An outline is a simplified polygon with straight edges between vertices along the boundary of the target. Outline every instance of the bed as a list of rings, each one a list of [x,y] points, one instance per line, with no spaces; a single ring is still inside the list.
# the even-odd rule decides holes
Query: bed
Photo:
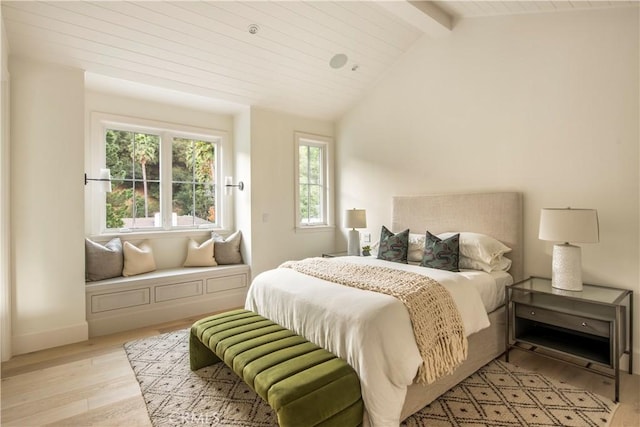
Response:
[[[477,276],[486,281],[490,274],[477,272],[454,273],[403,264],[392,263],[399,269],[429,275],[442,284],[453,297],[460,310],[468,340],[468,358],[453,372],[428,385],[414,383],[416,368],[421,362],[407,310],[402,303],[390,296],[340,285],[284,268],[267,271],[255,277],[247,296],[246,307],[288,328],[346,360],[359,374],[366,408],[364,425],[395,426],[504,351],[504,309],[499,291],[491,298],[469,290],[470,276]],[[419,234],[428,230],[434,234],[455,231],[476,232],[494,237],[512,249],[507,255],[511,260],[510,281],[523,279],[522,197],[519,192],[489,193],[393,197],[391,229],[396,232],[407,228]],[[371,265],[383,265],[389,262],[365,257],[347,257],[341,261]]]

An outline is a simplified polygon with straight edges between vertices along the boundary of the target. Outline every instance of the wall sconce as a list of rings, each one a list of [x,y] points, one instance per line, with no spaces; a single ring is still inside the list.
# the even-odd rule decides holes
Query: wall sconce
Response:
[[[244,183],[241,181],[238,182],[238,184],[233,184],[233,180],[231,176],[227,176],[226,178],[225,176],[225,195],[230,195],[231,193],[231,189],[232,187],[236,187],[241,191],[245,190],[244,189]]]
[[[89,181],[96,181],[101,183],[101,191],[106,192],[112,192],[110,169],[104,169],[103,167],[100,171],[99,178],[88,178],[86,172],[84,175],[84,183],[86,186]]]

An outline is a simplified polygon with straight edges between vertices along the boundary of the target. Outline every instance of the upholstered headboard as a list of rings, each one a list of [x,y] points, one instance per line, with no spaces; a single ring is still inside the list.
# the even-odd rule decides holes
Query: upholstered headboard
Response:
[[[495,193],[482,193],[439,195],[407,196],[393,196],[392,226],[394,233],[408,228],[414,233],[420,233],[428,230],[433,234],[451,231],[464,231],[482,233],[496,238],[511,248],[512,252],[506,254],[512,261],[510,272],[515,281],[523,280],[524,276],[523,249],[523,217],[522,194],[517,192],[499,192]]]

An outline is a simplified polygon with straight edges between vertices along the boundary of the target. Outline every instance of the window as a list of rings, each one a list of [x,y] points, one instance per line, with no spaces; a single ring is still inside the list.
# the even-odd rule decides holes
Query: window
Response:
[[[331,193],[329,183],[330,169],[330,138],[318,136],[296,133],[295,137],[296,141],[296,214],[297,228],[307,228],[332,225],[330,210]]]
[[[102,166],[109,168],[112,176],[112,192],[100,195],[94,194],[98,215],[92,215],[93,232],[136,231],[152,231],[203,228],[222,228],[223,212],[222,189],[220,185],[222,174],[221,152],[226,138],[224,134],[216,131],[197,129],[142,120],[110,117],[97,113],[94,122],[94,136],[100,142],[91,147],[99,147],[93,161],[93,171]]]

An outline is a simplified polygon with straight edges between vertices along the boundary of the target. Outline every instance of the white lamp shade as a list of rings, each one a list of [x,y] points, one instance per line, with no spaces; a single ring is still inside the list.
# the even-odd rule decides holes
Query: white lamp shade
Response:
[[[366,210],[362,209],[353,209],[345,211],[344,220],[344,226],[347,228],[353,228],[351,229],[360,228],[366,228]]]
[[[599,242],[599,227],[598,223],[597,210],[593,209],[550,208],[549,208],[545,208],[541,210],[539,231],[539,239],[549,241],[573,243],[595,243]]]

